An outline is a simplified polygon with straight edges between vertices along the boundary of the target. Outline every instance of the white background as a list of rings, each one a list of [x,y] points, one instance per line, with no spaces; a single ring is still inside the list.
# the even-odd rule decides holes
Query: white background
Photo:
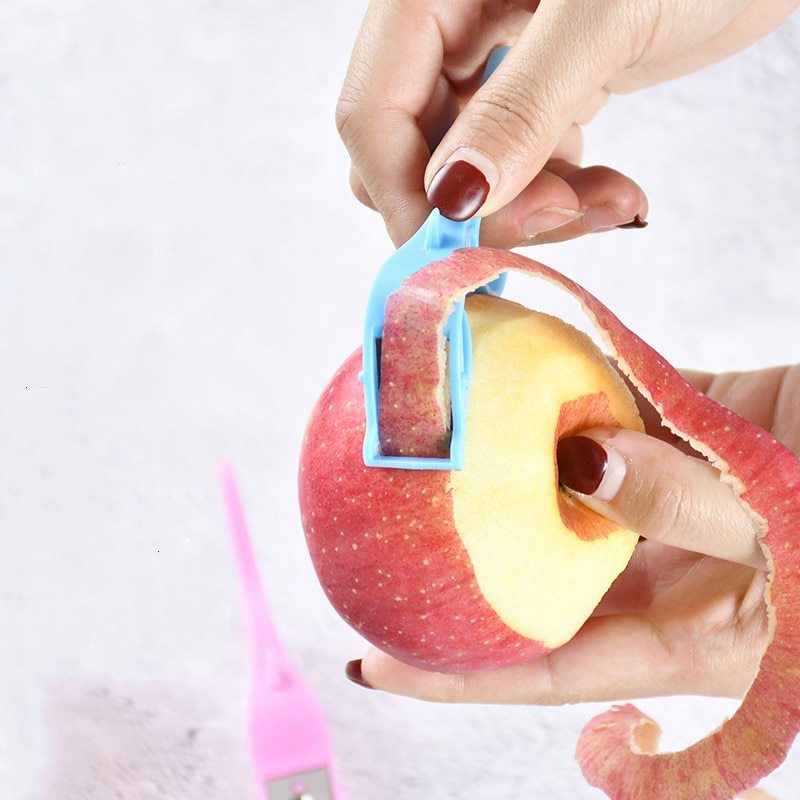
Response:
[[[344,784],[353,800],[519,797],[588,800],[602,795],[584,784],[572,756],[580,728],[602,705],[565,708],[444,707],[367,692],[344,681],[343,664],[362,654],[363,644],[330,609],[315,581],[299,526],[294,484],[298,447],[309,408],[336,365],[357,345],[366,291],[390,247],[380,220],[349,197],[346,156],[333,128],[333,106],[364,4],[241,0],[6,0],[0,7],[0,698],[0,798],[37,800],[253,798],[244,732],[248,680],[238,602],[217,482],[217,462],[228,456],[238,469],[264,575],[280,631],[329,716]],[[610,164],[636,177],[649,193],[651,226],[531,251],[594,290],[625,322],[677,364],[717,369],[750,368],[797,360],[800,232],[800,19],[796,18],[756,47],[702,74],[613,102],[587,130],[587,161]],[[666,746],[687,745],[736,708],[734,702],[681,698],[640,703],[664,725]],[[786,800],[800,783],[798,749],[764,785]],[[569,305],[545,293],[539,283],[514,280],[508,294],[562,313]]]

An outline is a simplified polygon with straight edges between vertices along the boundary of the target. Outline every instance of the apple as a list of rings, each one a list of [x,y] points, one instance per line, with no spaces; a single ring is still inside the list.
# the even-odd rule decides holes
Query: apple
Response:
[[[322,586],[337,611],[369,641],[407,663],[429,669],[463,673],[496,668],[537,657],[567,642],[583,624],[632,555],[638,537],[581,506],[559,489],[555,451],[559,439],[594,425],[642,427],[633,397],[616,371],[589,338],[562,321],[493,296],[473,295],[466,301],[473,342],[473,374],[467,421],[465,467],[457,472],[366,468],[361,457],[365,422],[360,351],[351,356],[333,378],[312,413],[304,441],[300,465],[300,504],[309,550]],[[391,356],[393,349],[387,339],[383,348]]]
[[[722,478],[733,486],[743,504],[763,521],[761,543],[771,570],[765,599],[769,610],[771,640],[763,654],[758,674],[735,714],[705,738],[680,752],[657,753],[659,726],[630,704],[615,707],[592,720],[582,732],[577,749],[577,759],[588,781],[616,800],[728,800],[749,789],[784,760],[800,728],[800,468],[800,460],[769,433],[697,392],[665,359],[622,324],[602,303],[574,282],[551,269],[516,254],[485,248],[464,249],[413,274],[387,302],[382,359],[381,426],[394,447],[434,452],[447,426],[445,405],[440,401],[445,380],[441,330],[455,299],[511,269],[551,281],[578,298],[632,384],[652,403],[666,426],[685,439],[720,470]],[[414,406],[410,409],[395,389],[415,381]],[[421,436],[407,425],[410,413],[429,422]]]

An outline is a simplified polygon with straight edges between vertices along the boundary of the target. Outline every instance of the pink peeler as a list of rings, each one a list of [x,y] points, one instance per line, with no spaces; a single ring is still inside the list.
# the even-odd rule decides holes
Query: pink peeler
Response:
[[[251,656],[252,682],[249,722],[251,757],[260,797],[266,800],[344,800],[335,778],[328,729],[320,705],[308,686],[296,672],[271,620],[260,581],[254,554],[232,468],[226,464],[221,468],[221,480],[235,554],[237,571],[243,595],[243,609]]]

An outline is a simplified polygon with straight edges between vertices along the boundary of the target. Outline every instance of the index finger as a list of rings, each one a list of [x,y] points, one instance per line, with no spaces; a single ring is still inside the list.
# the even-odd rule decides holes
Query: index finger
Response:
[[[356,41],[336,110],[336,124],[359,176],[371,200],[385,219],[390,235],[397,245],[413,234],[430,211],[423,180],[430,152],[419,122],[431,103],[441,73],[443,54],[443,44],[438,24],[426,5],[417,3],[412,10],[400,0],[373,0],[364,19]]]

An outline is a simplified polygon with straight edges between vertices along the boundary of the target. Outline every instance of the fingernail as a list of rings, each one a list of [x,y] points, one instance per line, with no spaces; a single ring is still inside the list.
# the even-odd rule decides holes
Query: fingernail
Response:
[[[584,225],[587,230],[596,231],[609,230],[629,223],[630,219],[621,213],[614,205],[607,204],[597,206],[593,206],[586,209],[583,216],[584,220]]]
[[[581,212],[568,209],[556,206],[548,206],[533,213],[523,222],[522,229],[525,235],[531,237],[562,226],[582,216]]]
[[[605,501],[610,501],[615,497],[624,479],[626,468],[625,460],[612,449],[608,450],[594,439],[579,435],[566,438],[557,443],[557,459],[559,483],[566,488]]]
[[[362,672],[362,659],[348,661],[346,665],[345,672],[346,676],[351,682],[368,689],[374,689],[363,677]]]
[[[427,191],[428,200],[432,206],[438,208],[442,215],[456,221],[462,221],[470,218],[479,210],[486,200],[491,189],[490,181],[481,169],[469,161],[460,159],[450,161],[441,167],[432,179]]]
[[[648,222],[641,217],[638,213],[633,220],[629,222],[616,226],[622,229],[643,228],[647,227]]]

